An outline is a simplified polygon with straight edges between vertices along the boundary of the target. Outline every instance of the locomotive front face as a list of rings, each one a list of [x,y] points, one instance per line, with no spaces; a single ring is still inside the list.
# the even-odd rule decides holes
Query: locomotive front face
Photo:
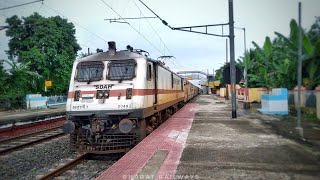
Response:
[[[100,111],[105,111],[105,113],[116,110],[120,111],[124,113],[133,108],[132,101],[132,93],[133,85],[135,81],[137,64],[135,60],[123,60],[119,61],[101,61],[81,62],[77,64],[74,79],[73,87],[69,87],[74,90],[69,92],[70,105],[66,111],[73,112],[96,113]]]
[[[138,142],[140,129],[139,120],[142,116],[143,102],[143,96],[133,96],[140,92],[135,92],[134,89],[143,89],[146,76],[141,72],[146,72],[146,59],[140,58],[128,58],[104,60],[98,60],[79,61],[74,64],[69,90],[67,104],[67,114],[68,120],[63,127],[65,132],[71,134],[72,145],[77,149],[81,151],[88,151],[96,153],[117,152],[126,151]]]

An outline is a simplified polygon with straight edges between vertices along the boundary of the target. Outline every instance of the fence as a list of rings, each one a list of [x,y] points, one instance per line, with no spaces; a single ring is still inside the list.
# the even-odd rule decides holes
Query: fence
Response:
[[[304,90],[301,94],[301,106],[304,107],[316,108],[316,91]],[[297,98],[297,95],[294,94],[298,92],[296,91],[292,90],[294,91],[288,91],[288,104],[291,105],[297,105],[297,100],[294,99]]]
[[[41,94],[30,94],[26,96],[26,105],[27,109],[36,109],[45,108],[53,106],[57,106],[66,104],[67,98],[67,96],[60,95],[48,96],[41,96]]]
[[[56,96],[51,96],[47,97],[47,105],[48,107],[53,106],[63,105],[66,104],[67,100],[67,96],[63,95],[54,95]]]

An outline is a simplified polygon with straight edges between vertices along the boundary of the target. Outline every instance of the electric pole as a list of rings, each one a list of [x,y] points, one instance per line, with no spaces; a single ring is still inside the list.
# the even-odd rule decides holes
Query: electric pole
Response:
[[[229,30],[230,48],[230,69],[231,85],[231,89],[232,107],[232,118],[237,118],[236,105],[236,91],[235,87],[236,77],[235,63],[234,44],[234,29],[233,10],[233,0],[229,0]]]

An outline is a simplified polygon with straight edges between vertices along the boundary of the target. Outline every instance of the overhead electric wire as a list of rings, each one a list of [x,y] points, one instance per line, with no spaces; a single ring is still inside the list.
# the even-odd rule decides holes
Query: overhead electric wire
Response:
[[[125,22],[133,29],[142,37],[154,48],[161,54],[164,55],[160,50],[147,39],[144,35],[129,23],[117,12],[107,3],[103,0],[100,0],[108,7],[116,14]]]
[[[78,26],[91,34],[96,37],[100,39],[106,43],[107,43],[107,40],[104,39],[98,35],[92,32],[86,28],[76,22],[65,16],[56,10],[52,8],[45,4],[43,5],[47,8],[48,8],[53,11],[67,19]]]
[[[4,10],[18,7],[28,5],[34,3],[36,3],[42,1],[42,4],[44,0],[37,0],[35,1],[34,1],[26,3],[16,5],[8,7],[2,8],[0,8],[0,10]]]
[[[170,50],[166,45],[160,36],[153,27],[152,24],[148,21],[149,20],[145,18],[148,23],[151,27],[152,29],[156,34],[160,40],[163,44],[164,46],[173,57],[173,54]],[[135,2],[134,0],[133,1],[135,5],[139,10],[143,17],[145,17],[145,16],[141,10]],[[173,64],[180,70],[181,70],[174,62],[174,61],[171,61],[169,57],[168,59],[169,61],[173,63],[171,64]],[[180,66],[183,68],[181,65]]]
[[[132,20],[143,19],[147,19],[158,18],[156,17],[131,17],[129,18],[115,18],[103,19],[106,20],[120,20],[125,19]]]
[[[141,3],[150,11],[157,17],[158,17],[159,21],[160,19],[161,21],[164,25],[170,27],[168,28],[175,29],[172,27],[164,20],[159,16],[150,8],[146,5],[143,1],[139,0],[140,2]]]

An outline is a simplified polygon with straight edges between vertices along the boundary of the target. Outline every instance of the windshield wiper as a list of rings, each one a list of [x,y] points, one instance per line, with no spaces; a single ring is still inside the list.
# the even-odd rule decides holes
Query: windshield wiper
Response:
[[[96,73],[95,76],[92,75],[87,82],[87,84],[90,84],[93,79],[97,77],[99,71],[97,70],[99,69],[96,69]]]
[[[87,82],[87,84],[90,84],[94,77],[92,75]]]

